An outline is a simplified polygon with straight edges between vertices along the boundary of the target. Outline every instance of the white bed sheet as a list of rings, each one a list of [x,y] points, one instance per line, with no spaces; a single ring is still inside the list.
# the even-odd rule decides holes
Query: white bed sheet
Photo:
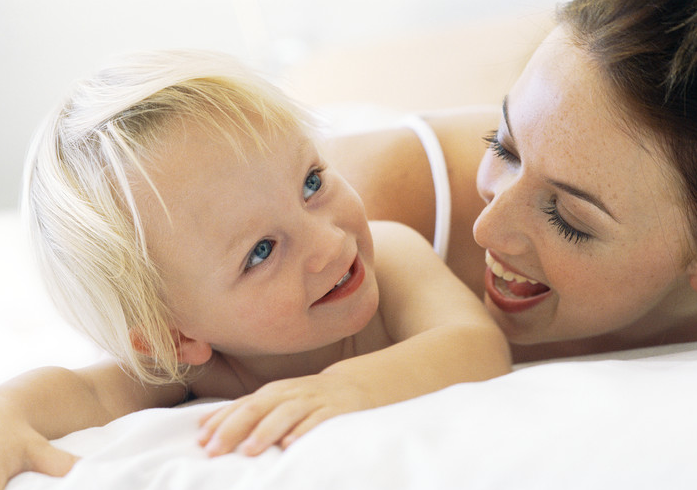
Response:
[[[180,408],[150,410],[126,416],[106,426],[80,431],[53,443],[84,457],[65,478],[53,478],[33,473],[23,474],[11,481],[8,490],[58,489],[167,489],[190,490],[227,489],[363,489],[613,489],[697,489],[696,441],[697,431],[697,344],[681,345],[682,352],[628,360],[590,360],[554,363],[520,369],[511,375],[481,383],[462,384],[400,404],[338,417],[320,425],[284,452],[275,447],[255,459],[233,454],[209,460],[195,442],[196,420],[220,401]]]

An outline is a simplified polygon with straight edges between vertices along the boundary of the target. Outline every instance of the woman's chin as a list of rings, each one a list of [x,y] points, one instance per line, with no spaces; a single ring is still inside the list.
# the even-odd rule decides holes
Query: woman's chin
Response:
[[[521,345],[528,345],[545,342],[545,339],[540,338],[540,322],[529,318],[525,318],[530,321],[522,322],[521,314],[513,314],[502,311],[491,299],[487,293],[485,296],[485,305],[506,337],[509,343]],[[527,313],[526,317],[533,316]]]

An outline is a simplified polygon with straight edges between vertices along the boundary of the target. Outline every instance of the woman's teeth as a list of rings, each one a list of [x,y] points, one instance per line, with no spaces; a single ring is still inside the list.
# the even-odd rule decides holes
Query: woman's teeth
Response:
[[[348,281],[348,280],[351,276],[352,275],[350,269],[336,284],[333,288],[337,288],[341,286]]]
[[[512,272],[504,270],[504,267],[493,258],[487,250],[485,257],[486,263],[492,271],[496,276],[501,278],[505,281],[514,281],[517,283],[522,283],[526,282],[530,283],[534,285],[539,282],[534,280]]]

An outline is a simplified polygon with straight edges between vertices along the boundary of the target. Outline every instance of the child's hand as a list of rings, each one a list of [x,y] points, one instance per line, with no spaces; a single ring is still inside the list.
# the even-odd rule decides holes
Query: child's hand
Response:
[[[364,391],[344,377],[326,374],[315,375],[282,380],[269,383],[250,395],[237,399],[229,405],[209,414],[200,421],[199,442],[211,457],[227,453],[239,448],[245,455],[256,456],[271,446],[278,443],[284,449],[301,436],[320,423],[339,414],[370,408],[374,405]]]
[[[48,441],[25,422],[0,411],[0,488],[4,488],[10,479],[20,473],[27,471],[33,471],[53,476],[63,476],[68,473],[78,459],[76,456],[55,448]]]

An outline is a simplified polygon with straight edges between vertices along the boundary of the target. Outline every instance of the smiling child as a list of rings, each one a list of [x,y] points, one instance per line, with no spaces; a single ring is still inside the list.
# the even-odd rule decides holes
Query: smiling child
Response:
[[[198,439],[210,456],[237,449],[254,456],[275,443],[285,447],[324,420],[343,413],[375,407],[419,396],[459,382],[484,380],[510,371],[507,342],[479,299],[451,273],[424,238],[405,226],[387,222],[368,223],[360,197],[319,155],[307,116],[274,88],[251,74],[227,56],[202,52],[180,51],[137,54],[79,84],[38,134],[28,162],[25,209],[50,292],[67,317],[114,357],[114,361],[76,371],[48,368],[21,376],[0,387],[2,483],[21,471],[33,470],[58,475],[66,473],[76,458],[51,447],[47,439],[106,422],[132,411],[159,406],[171,406],[190,398],[225,397],[235,401],[203,420]]]

